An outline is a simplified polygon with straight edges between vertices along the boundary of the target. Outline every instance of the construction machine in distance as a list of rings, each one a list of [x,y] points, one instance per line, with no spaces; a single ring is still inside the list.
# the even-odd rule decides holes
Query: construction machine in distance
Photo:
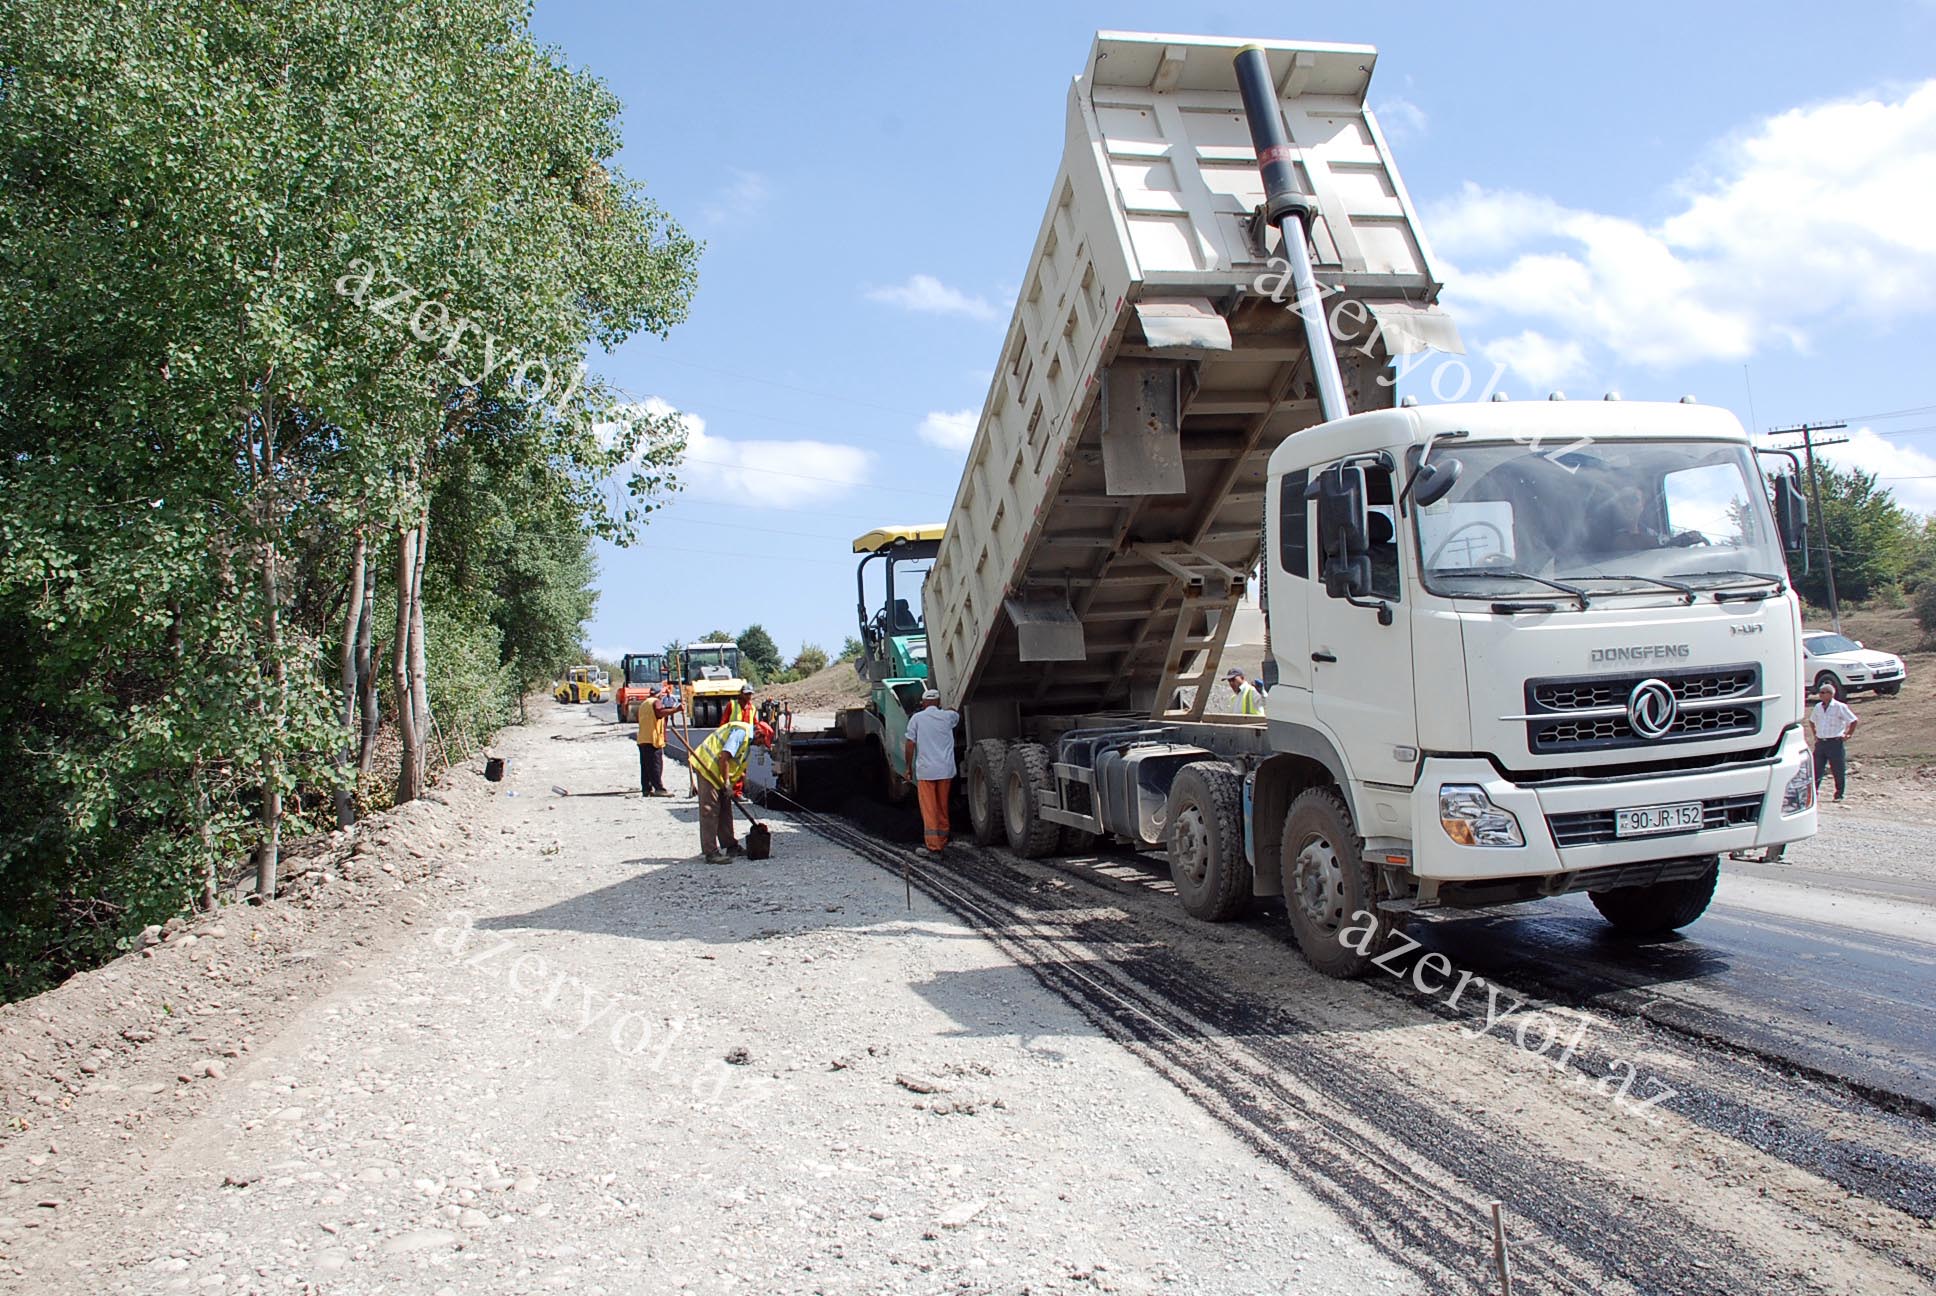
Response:
[[[741,675],[741,650],[732,642],[710,641],[686,645],[681,651],[682,689],[689,724],[696,729],[711,729],[725,721],[746,682]]]
[[[826,778],[836,764],[847,773],[859,771],[868,787],[894,801],[904,800],[913,786],[903,751],[908,716],[920,709],[922,693],[929,687],[928,647],[921,602],[924,580],[941,546],[942,523],[877,527],[854,540],[852,550],[862,556],[856,572],[857,616],[863,651],[854,668],[870,686],[863,705],[838,710],[831,729],[794,730],[790,713],[781,717],[773,754],[775,780],[789,797],[801,794],[803,768],[812,767],[805,780],[809,787]],[[869,580],[879,576],[879,601],[869,597]]]
[[[666,677],[664,653],[634,653],[625,655],[620,662],[620,680],[614,696],[617,719],[620,723],[637,723],[640,705],[653,697]]]
[[[598,668],[590,665],[581,665],[569,669],[554,691],[554,696],[557,702],[571,704],[596,703],[605,700],[608,691],[600,682]]]

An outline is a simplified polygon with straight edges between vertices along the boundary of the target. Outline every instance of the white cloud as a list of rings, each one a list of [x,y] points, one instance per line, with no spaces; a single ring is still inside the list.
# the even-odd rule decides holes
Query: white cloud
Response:
[[[744,503],[783,498],[792,506],[840,497],[855,487],[868,485],[873,455],[857,447],[814,440],[735,440],[708,433],[705,419],[655,396],[642,401],[637,408],[654,417],[676,419],[686,435],[686,447],[677,471],[685,497],[705,501]]]
[[[1936,291],[1936,224],[1927,214],[1936,190],[1936,80],[1893,100],[1844,101],[1791,110],[1715,147],[1707,169],[1676,187],[1677,209],[1656,224],[1564,206],[1549,197],[1468,186],[1454,199],[1429,211],[1425,223],[1434,243],[1449,259],[1447,305],[1481,332],[1519,333],[1504,344],[1534,365],[1557,363],[1568,343],[1579,349],[1579,364],[1596,355],[1661,371],[1699,362],[1744,360],[1770,347],[1805,353],[1813,332],[1849,323],[1869,324],[1928,309]]]
[[[1374,105],[1374,115],[1388,141],[1395,142],[1412,139],[1425,134],[1429,127],[1429,117],[1423,109],[1411,101],[1401,97],[1395,97]]]
[[[701,216],[705,224],[717,226],[747,223],[759,216],[765,208],[771,195],[771,188],[766,178],[760,173],[731,167],[729,180],[702,206]]]
[[[996,319],[996,308],[983,298],[967,294],[946,285],[931,275],[916,273],[900,284],[868,289],[865,295],[868,299],[893,305],[917,312],[961,316],[986,321]]]
[[[1585,352],[1578,343],[1568,340],[1555,340],[1535,330],[1527,330],[1513,336],[1494,339],[1486,343],[1485,349],[1491,358],[1506,365],[1510,372],[1540,390],[1557,387],[1577,376],[1588,372],[1589,366]]]
[[[947,450],[966,450],[973,440],[979,421],[979,409],[965,409],[957,412],[934,411],[925,416],[917,429],[918,436],[931,444]]]
[[[1866,426],[1853,431],[1846,443],[1818,448],[1817,455],[1841,468],[1858,468],[1878,475],[1880,486],[1890,490],[1901,505],[1920,513],[1936,513],[1936,456],[1886,438]]]

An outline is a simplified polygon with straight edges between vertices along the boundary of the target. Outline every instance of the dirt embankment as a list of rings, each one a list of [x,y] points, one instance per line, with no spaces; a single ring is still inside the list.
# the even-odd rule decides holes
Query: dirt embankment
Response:
[[[858,674],[852,660],[833,663],[803,680],[761,688],[759,695],[762,699],[771,698],[790,704],[796,712],[827,712],[862,703],[868,694],[868,685]]]

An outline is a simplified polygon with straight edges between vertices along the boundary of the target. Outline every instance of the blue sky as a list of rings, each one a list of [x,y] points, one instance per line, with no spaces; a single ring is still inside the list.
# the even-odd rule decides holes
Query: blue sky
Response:
[[[1929,361],[1936,281],[1936,3],[1881,3],[1839,13],[1804,4],[1565,6],[1270,7],[1063,3],[853,7],[845,20],[803,5],[666,6],[538,0],[537,32],[607,81],[625,103],[623,167],[706,246],[692,317],[666,340],[636,339],[598,365],[619,386],[687,413],[694,434],[686,486],[630,549],[601,551],[601,600],[586,641],[611,653],[761,621],[790,655],[805,640],[833,649],[854,629],[851,538],[881,522],[942,519],[1060,156],[1065,94],[1098,28],[1358,42],[1380,50],[1371,96],[1439,261],[1479,381],[1505,363],[1501,386],[1519,399],[1562,387],[1578,398],[1615,388],[1632,400],[1694,394],[1762,427],[1850,416],[1857,441],[1832,453],[1880,471],[1908,504],[1936,512],[1936,368]],[[1428,368],[1402,386],[1429,402]]]

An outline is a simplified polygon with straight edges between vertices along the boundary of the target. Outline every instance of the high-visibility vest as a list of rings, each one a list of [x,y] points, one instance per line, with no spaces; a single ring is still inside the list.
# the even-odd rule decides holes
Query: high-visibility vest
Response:
[[[1237,693],[1238,714],[1249,716],[1262,716],[1264,712],[1261,695],[1254,684],[1246,681]]]
[[[737,704],[736,712],[732,717],[733,721],[751,724],[756,720],[755,709],[753,701],[749,699]]]
[[[695,749],[692,763],[695,774],[715,787],[721,787],[717,771],[728,734],[734,730],[742,731],[745,739],[737,755],[731,758],[730,771],[732,779],[736,782],[744,776],[754,742],[754,728],[750,723],[734,720],[720,726]]]

